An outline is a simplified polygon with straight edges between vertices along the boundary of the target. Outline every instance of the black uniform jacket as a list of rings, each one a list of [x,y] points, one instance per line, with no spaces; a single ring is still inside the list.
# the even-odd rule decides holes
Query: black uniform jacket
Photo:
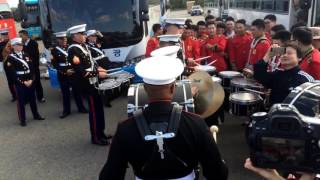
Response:
[[[109,69],[111,65],[111,63],[108,57],[106,55],[105,57],[104,53],[101,48],[100,48],[96,45],[98,44],[88,43],[87,44],[91,52],[92,57],[93,59],[97,59],[96,61],[99,66],[105,69]],[[104,55],[104,57],[102,56]]]
[[[4,60],[3,54],[3,50],[4,50],[8,42],[9,41],[4,41],[0,42],[0,62],[3,62]]]
[[[67,56],[55,47],[51,50],[52,58],[53,56],[52,63],[53,67],[58,71],[60,75],[66,75],[66,73],[68,69],[72,69],[71,63],[68,61]],[[59,47],[59,48],[67,53],[67,47],[65,48]]]
[[[267,72],[267,70],[268,64],[262,60],[260,60],[254,67],[254,78],[259,82],[265,87],[271,89],[270,100],[270,104],[272,105],[276,103],[282,103],[284,99],[288,96],[291,90],[292,90],[296,87],[306,82],[310,82],[314,81],[314,80],[310,75],[303,71],[297,66],[289,70],[277,70],[273,72]]]
[[[32,60],[32,61],[34,68],[38,69],[39,67],[39,54],[38,43],[34,40],[30,39],[27,45],[24,45],[23,51],[27,53],[30,57]]]
[[[153,154],[154,148],[158,148],[155,141],[149,142],[145,142],[139,133],[136,123],[134,119],[129,119],[119,124],[111,146],[107,162],[100,173],[100,180],[124,180],[128,162],[133,168],[134,172],[139,178],[146,179],[163,179],[180,178],[186,176],[191,173],[198,164],[199,161],[203,168],[203,175],[209,180],[222,180],[227,179],[228,170],[221,157],[219,151],[211,133],[204,121],[199,116],[185,112],[182,112],[180,123],[177,135],[172,139],[164,139],[164,144],[179,159],[187,165],[187,167],[176,161],[164,163],[164,161],[160,157],[160,153],[155,152],[155,161],[146,168],[142,170]],[[155,121],[169,121],[172,106],[170,102],[152,102],[144,112],[144,116],[149,123]]]
[[[24,81],[33,80],[34,80],[34,69],[33,64],[31,58],[26,54],[28,53],[23,53],[23,54],[22,58],[17,55],[16,53],[13,53],[8,56],[8,57],[5,64],[7,67],[9,71],[11,77],[18,83],[23,83]],[[28,66],[16,59],[19,58],[26,62]]]
[[[97,65],[93,62],[93,69],[91,69],[92,65],[92,61],[90,59],[90,55],[83,52],[80,48],[76,47],[69,47],[68,52],[68,60],[71,64],[74,70],[75,70],[76,80],[75,84],[76,84],[81,91],[82,91],[83,95],[89,95],[97,92],[96,91],[94,84],[90,84],[89,78],[93,77],[97,77],[98,75]],[[84,44],[77,44],[80,45],[86,52],[90,53],[87,46]]]

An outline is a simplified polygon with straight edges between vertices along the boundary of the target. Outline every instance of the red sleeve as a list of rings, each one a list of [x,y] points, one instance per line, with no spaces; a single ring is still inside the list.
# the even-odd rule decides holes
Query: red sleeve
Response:
[[[145,56],[148,57],[152,56],[151,55],[151,52],[157,48],[157,45],[155,41],[154,41],[151,37],[148,41],[146,48],[146,52]]]
[[[320,80],[320,53],[316,53],[318,54],[314,54],[312,58],[313,60],[311,66],[312,68],[310,70],[310,72],[311,70],[310,75],[314,77],[315,80]]]
[[[261,41],[261,42],[257,44],[256,49],[256,54],[257,52],[256,59],[259,60],[263,59],[263,58],[267,52],[270,47],[270,43],[266,40],[265,40]],[[254,65],[256,63],[255,61]]]
[[[222,50],[222,52],[225,51],[227,43],[227,39],[223,36],[220,38],[219,39],[219,40],[217,44],[218,48],[217,47],[217,51],[221,52]]]
[[[235,61],[235,51],[234,46],[235,40],[234,38],[230,38],[228,43],[228,47],[227,51],[229,55],[229,58],[230,62],[234,63]]]
[[[200,43],[200,47],[201,45],[200,49],[201,53],[201,57],[206,57],[207,55],[206,48],[207,42],[202,42],[204,43]]]

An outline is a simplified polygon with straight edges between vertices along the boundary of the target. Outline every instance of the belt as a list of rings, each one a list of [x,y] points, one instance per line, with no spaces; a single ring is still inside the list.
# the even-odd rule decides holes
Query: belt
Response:
[[[90,72],[92,71],[92,68],[89,68],[85,69],[85,71]]]
[[[105,55],[100,55],[102,56],[99,56],[95,58],[92,59],[95,61],[97,61],[102,59],[105,58]]]
[[[59,63],[59,66],[64,67],[72,65],[69,63]]]
[[[17,76],[18,75],[23,75],[31,73],[30,72],[30,70],[26,71],[16,71]]]
[[[195,174],[193,170],[190,174],[184,177],[179,178],[175,179],[167,179],[170,180],[194,180],[195,178]],[[137,177],[136,178],[135,180],[144,180]]]

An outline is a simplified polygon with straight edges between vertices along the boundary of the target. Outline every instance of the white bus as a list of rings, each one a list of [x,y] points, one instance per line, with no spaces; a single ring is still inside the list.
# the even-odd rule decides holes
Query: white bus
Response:
[[[269,14],[273,14],[277,16],[277,24],[283,24],[288,30],[293,25],[299,21],[307,23],[308,26],[312,26],[316,23],[320,22],[320,0],[205,0],[205,12],[211,11],[211,14],[217,17],[224,15],[228,15],[233,17],[236,19],[245,19],[249,25],[253,20],[258,18],[263,19],[265,15]],[[310,8],[303,7],[302,4],[310,4]]]

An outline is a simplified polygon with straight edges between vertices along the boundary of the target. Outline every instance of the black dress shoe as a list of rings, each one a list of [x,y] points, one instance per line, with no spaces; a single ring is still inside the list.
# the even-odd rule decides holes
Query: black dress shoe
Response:
[[[45,103],[46,101],[46,99],[44,98],[40,99],[42,100],[37,100],[41,103]]]
[[[19,123],[21,124],[20,125],[23,127],[27,126],[26,122],[24,121]]]
[[[60,119],[62,119],[70,115],[70,112],[66,113],[64,113],[58,117],[60,117]]]
[[[93,142],[91,143],[97,145],[106,146],[110,144],[111,143],[107,140],[103,139],[97,139],[99,140],[94,140],[90,141]]]
[[[46,119],[40,116],[38,116],[33,119],[35,120],[44,120]]]
[[[11,101],[11,102],[15,102],[16,100],[16,98],[12,98]]]
[[[88,110],[84,109],[80,110],[77,112],[81,113],[85,114],[88,113]]]
[[[108,135],[103,134],[102,137],[106,139],[112,139],[113,136],[110,134],[106,134]]]

